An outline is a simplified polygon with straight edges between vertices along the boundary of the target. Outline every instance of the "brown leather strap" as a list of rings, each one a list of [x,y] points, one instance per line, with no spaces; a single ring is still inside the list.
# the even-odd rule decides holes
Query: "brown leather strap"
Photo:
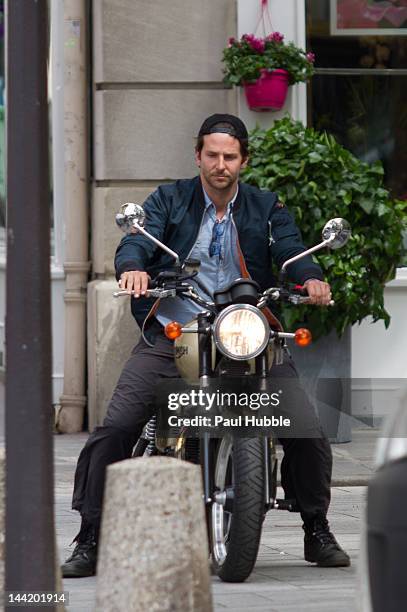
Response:
[[[269,308],[265,307],[265,308],[261,309],[264,314],[269,322],[271,328],[279,331],[283,331],[283,327],[279,320],[274,315]],[[237,236],[236,243],[238,252],[240,269],[241,274],[243,278],[251,278],[251,277],[248,271],[240,245],[239,241]]]

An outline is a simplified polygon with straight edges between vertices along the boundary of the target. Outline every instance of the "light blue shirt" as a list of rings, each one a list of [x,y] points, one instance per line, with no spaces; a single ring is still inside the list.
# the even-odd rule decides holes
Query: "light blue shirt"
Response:
[[[220,237],[221,251],[221,257],[209,255],[209,247],[212,240],[214,226],[217,221],[216,216],[216,208],[204,189],[205,207],[199,233],[195,243],[187,259],[198,259],[201,263],[197,279],[208,289],[208,293],[204,293],[192,280],[191,283],[199,295],[207,300],[213,301],[213,294],[215,290],[222,289],[241,276],[237,246],[237,233],[232,218],[232,207],[238,192],[234,196],[227,206],[227,211],[219,224],[224,224],[224,231]],[[202,312],[204,308],[188,299],[178,297],[162,299],[155,314],[160,323],[164,325],[172,321],[177,321],[183,325],[196,317],[197,313]]]

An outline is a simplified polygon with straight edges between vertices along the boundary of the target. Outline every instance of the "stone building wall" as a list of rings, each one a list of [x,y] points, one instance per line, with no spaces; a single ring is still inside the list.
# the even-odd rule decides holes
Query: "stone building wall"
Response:
[[[194,138],[203,119],[214,112],[237,112],[236,92],[223,86],[221,58],[222,51],[229,37],[237,34],[236,0],[152,0],[93,0],[93,129],[92,240],[91,253],[94,279],[88,289],[88,345],[89,429],[101,423],[114,385],[124,362],[140,333],[129,312],[128,302],[111,298],[114,285],[113,255],[121,236],[114,223],[114,215],[122,202],[131,201],[142,203],[159,183],[196,175],[193,158]]]

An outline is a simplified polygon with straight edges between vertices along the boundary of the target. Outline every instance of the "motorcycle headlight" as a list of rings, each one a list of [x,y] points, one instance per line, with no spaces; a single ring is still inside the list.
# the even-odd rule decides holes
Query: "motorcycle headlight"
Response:
[[[259,355],[266,347],[268,343],[270,334],[269,325],[266,318],[263,313],[253,306],[249,305],[233,305],[224,309],[216,318],[213,325],[213,333],[215,342],[217,347],[222,354],[230,358],[238,360],[244,360],[251,359]]]

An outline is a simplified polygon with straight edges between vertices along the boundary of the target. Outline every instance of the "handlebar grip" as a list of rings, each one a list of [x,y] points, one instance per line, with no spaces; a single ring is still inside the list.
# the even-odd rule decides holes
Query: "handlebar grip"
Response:
[[[299,298],[299,303],[303,303],[304,304],[308,303],[308,297],[304,296]],[[330,300],[330,302],[326,305],[331,307],[335,305],[335,301],[334,300]]]

